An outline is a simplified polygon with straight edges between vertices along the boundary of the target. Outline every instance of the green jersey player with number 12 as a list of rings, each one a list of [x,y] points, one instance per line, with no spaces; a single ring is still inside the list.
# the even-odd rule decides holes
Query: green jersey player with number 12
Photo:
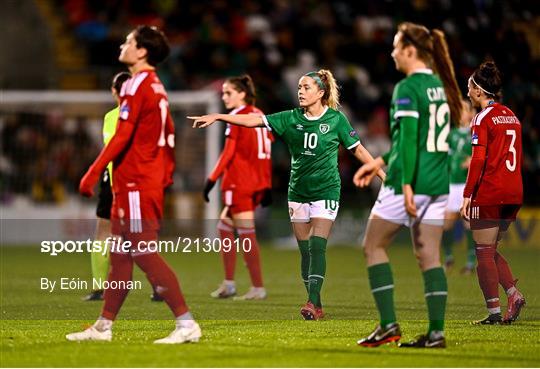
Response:
[[[385,343],[398,341],[402,336],[395,312],[393,298],[394,283],[386,249],[403,224],[410,227],[415,254],[423,274],[425,295],[429,318],[429,327],[427,333],[408,343],[399,345],[406,347],[445,347],[444,322],[447,294],[447,283],[445,274],[440,262],[439,250],[449,189],[448,148],[447,138],[450,128],[450,116],[460,117],[461,106],[459,89],[455,80],[452,64],[443,32],[412,23],[402,23],[394,39],[392,55],[398,70],[406,74],[405,78],[396,85],[391,104],[391,124],[392,148],[388,154],[360,168],[354,178],[355,184],[366,185],[383,164],[388,163],[388,175],[371,212],[364,241],[364,247],[371,290],[380,314],[380,323],[370,335],[358,341],[359,346],[375,347]],[[434,67],[436,75],[430,67]]]
[[[194,119],[194,127],[205,127],[219,120],[235,125],[250,127],[266,126],[283,139],[288,146],[291,156],[291,173],[288,193],[290,218],[301,253],[301,273],[308,295],[308,301],[300,311],[305,320],[317,320],[324,316],[320,294],[326,271],[326,246],[330,231],[338,212],[341,186],[338,168],[338,149],[340,144],[352,152],[356,158],[366,164],[374,160],[361,144],[356,132],[351,126],[345,115],[338,110],[339,105],[338,90],[335,80],[331,72],[326,69],[308,73],[300,78],[298,88],[299,108],[265,116],[257,115],[238,115],[212,114],[188,118]],[[384,179],[384,171],[376,170],[379,176]]]

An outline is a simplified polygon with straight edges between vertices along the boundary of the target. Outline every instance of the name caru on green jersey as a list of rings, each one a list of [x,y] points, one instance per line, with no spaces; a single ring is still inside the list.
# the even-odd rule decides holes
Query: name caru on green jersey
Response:
[[[435,195],[448,194],[449,190],[448,149],[447,137],[450,130],[450,111],[442,82],[430,69],[420,69],[400,81],[395,87],[390,108],[391,150],[383,158],[388,165],[385,186],[393,188],[396,194],[402,194],[402,184],[411,184],[415,194]],[[412,137],[405,136],[401,125],[405,119],[414,119],[416,123],[416,134]],[[411,157],[416,159],[409,162],[404,162]]]
[[[268,128],[281,137],[287,145],[291,156],[291,170],[288,194],[289,201],[305,203],[313,201],[326,200],[334,200],[339,201],[341,184],[338,168],[338,149],[340,144],[350,150],[360,144],[358,135],[342,112],[326,107],[321,117],[307,117],[302,108],[298,108],[264,116],[263,119]]]

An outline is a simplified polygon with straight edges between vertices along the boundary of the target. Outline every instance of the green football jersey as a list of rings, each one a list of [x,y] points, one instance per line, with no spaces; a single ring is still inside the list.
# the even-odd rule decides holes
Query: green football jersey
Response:
[[[338,168],[338,149],[340,143],[348,149],[352,149],[360,143],[358,136],[346,117],[339,111],[329,108],[319,118],[311,119],[305,116],[301,107],[296,109],[264,116],[265,124],[285,141],[291,154],[291,170],[288,194],[289,201],[299,202],[303,203],[321,200],[334,200],[339,201],[341,184]]]
[[[449,193],[448,146],[447,137],[450,130],[450,111],[442,82],[430,69],[423,69],[415,72],[399,82],[395,87],[390,108],[390,124],[392,145],[389,153],[385,155],[388,166],[385,185],[394,189],[396,194],[401,194],[404,179],[403,166],[403,155],[399,155],[401,150],[417,150],[416,163],[413,169],[413,179],[411,184],[415,194],[438,195]],[[417,133],[416,142],[401,142],[400,121],[404,117],[417,118]]]
[[[449,156],[450,178],[450,183],[455,184],[459,184],[466,183],[468,168],[463,168],[463,164],[467,158],[472,155],[472,150],[470,129],[466,127],[461,127],[459,128],[452,128],[449,135]]]
[[[119,106],[106,113],[104,117],[104,121],[102,131],[103,139],[106,146],[115,133],[118,120],[119,116]],[[111,161],[107,166],[111,187],[112,185],[112,168],[113,164]]]

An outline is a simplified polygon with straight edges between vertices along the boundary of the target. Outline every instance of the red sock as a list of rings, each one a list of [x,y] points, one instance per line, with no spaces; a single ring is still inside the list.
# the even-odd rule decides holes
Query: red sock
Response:
[[[129,253],[118,253],[110,252],[110,270],[108,276],[108,282],[117,281],[123,281],[127,282],[132,280],[133,260]],[[101,316],[107,319],[114,320],[120,309],[130,289],[109,289],[105,289],[104,296],[105,301],[102,310]]]
[[[238,231],[240,239],[240,248],[245,251],[243,253],[244,260],[249,271],[250,276],[253,287],[263,287],[262,274],[261,269],[260,256],[260,252],[258,243],[256,237],[255,228],[239,228]],[[246,252],[247,248],[250,250]]]
[[[234,228],[222,221],[220,221],[217,227],[219,231],[221,241],[222,241],[222,245],[230,245],[230,250],[226,252],[222,249],[222,257],[224,268],[225,276],[225,280],[233,281],[234,279],[236,259],[236,248],[234,244],[235,238],[234,232]],[[228,240],[226,244],[223,241]]]
[[[478,280],[485,299],[488,310],[492,312],[496,310],[490,310],[500,308],[498,289],[498,285],[499,279],[497,267],[495,262],[496,244],[476,244],[476,254],[478,262],[477,270]]]
[[[166,302],[172,311],[175,317],[177,317],[189,311],[184,299],[176,274],[158,253],[152,253],[148,254],[140,254],[134,257],[135,262],[145,273],[148,279],[152,285],[159,294]]]
[[[495,254],[495,262],[498,270],[499,282],[504,289],[506,291],[515,285],[514,279],[510,268],[508,263],[502,255],[498,251]]]

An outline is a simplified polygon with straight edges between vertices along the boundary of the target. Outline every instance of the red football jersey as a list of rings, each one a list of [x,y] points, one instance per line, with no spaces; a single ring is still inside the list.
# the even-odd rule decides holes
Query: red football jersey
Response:
[[[271,188],[271,144],[273,140],[272,134],[264,127],[249,128],[232,125],[227,125],[225,134],[228,140],[234,140],[234,151],[230,159],[222,169],[219,162],[209,178],[218,178],[223,174],[221,187],[222,191],[233,190],[237,190],[243,192],[254,192],[264,189]],[[229,114],[264,114],[260,110],[253,106],[247,105],[234,110]],[[228,155],[224,152],[220,161]]]
[[[121,101],[118,125],[128,124],[133,126],[133,132],[130,142],[124,152],[114,160],[113,171],[113,188],[115,192],[139,190],[154,190],[168,186],[172,183],[172,176],[174,169],[174,125],[169,111],[167,93],[154,70],[145,70],[136,74],[123,84],[120,95]]]
[[[472,122],[472,144],[484,146],[486,150],[486,157],[481,176],[473,192],[472,201],[475,205],[523,204],[523,191],[521,167],[522,163],[522,148],[521,125],[518,119],[510,109],[500,103],[492,103],[475,116]]]

